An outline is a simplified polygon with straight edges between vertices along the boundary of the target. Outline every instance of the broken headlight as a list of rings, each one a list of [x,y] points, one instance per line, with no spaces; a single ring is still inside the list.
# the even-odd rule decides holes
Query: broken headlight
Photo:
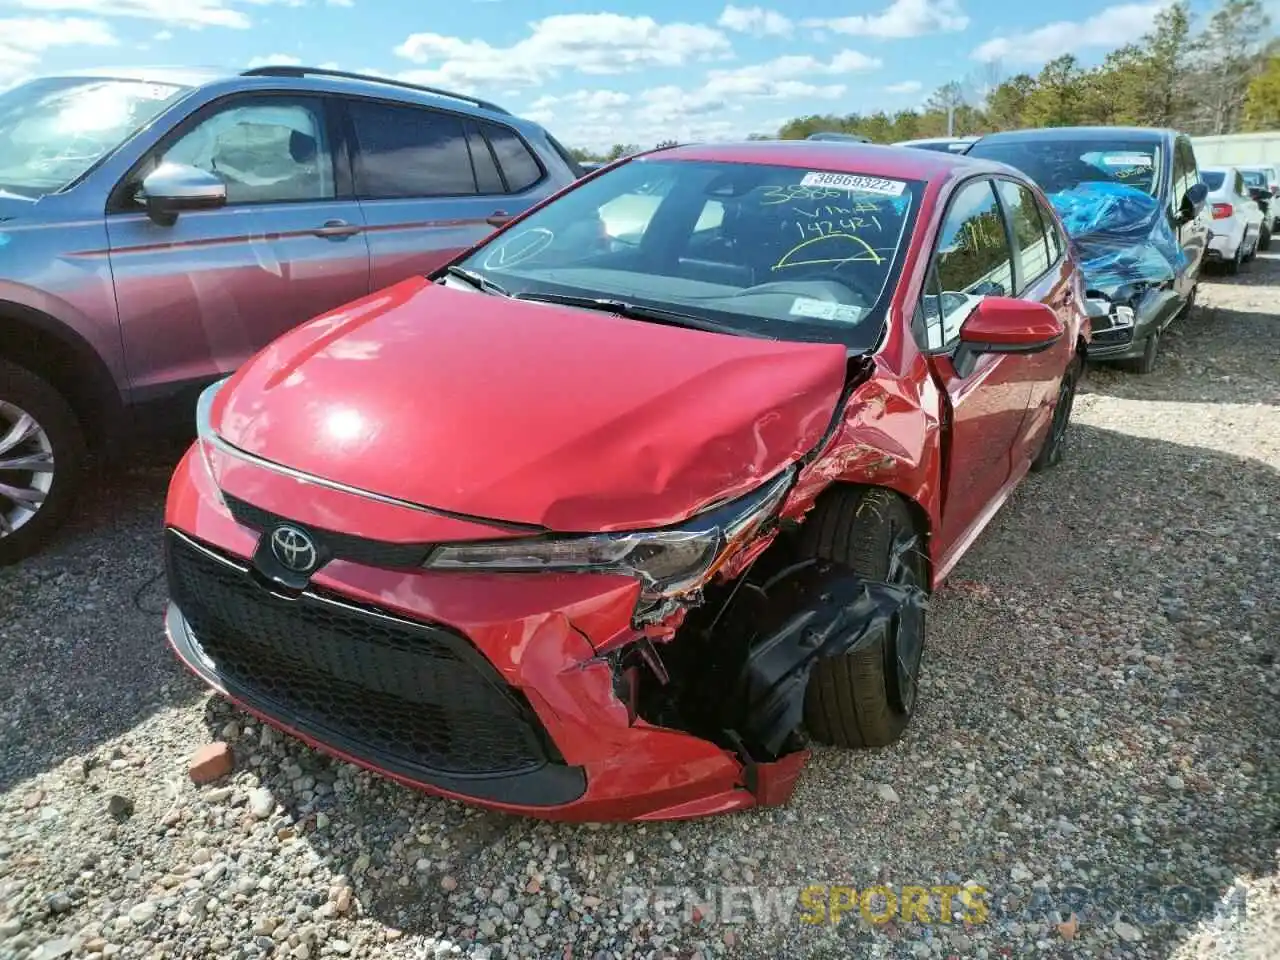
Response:
[[[704,585],[729,551],[756,533],[775,513],[789,489],[794,471],[789,469],[750,494],[707,511],[679,526],[656,530],[618,533],[540,537],[443,545],[435,549],[423,564],[426,568],[502,572],[580,572],[617,573],[636,577],[642,583],[642,593],[646,599],[661,599],[681,595]]]

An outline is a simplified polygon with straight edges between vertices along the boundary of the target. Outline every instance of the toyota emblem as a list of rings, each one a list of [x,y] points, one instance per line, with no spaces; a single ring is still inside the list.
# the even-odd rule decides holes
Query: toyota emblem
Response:
[[[271,547],[273,555],[288,570],[298,573],[309,573],[317,564],[317,549],[312,537],[296,527],[284,525],[276,528],[271,535]]]

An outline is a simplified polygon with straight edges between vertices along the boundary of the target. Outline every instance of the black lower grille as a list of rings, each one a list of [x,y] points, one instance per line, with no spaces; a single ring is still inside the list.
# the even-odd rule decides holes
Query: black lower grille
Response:
[[[549,766],[568,771],[526,700],[462,637],[439,627],[409,622],[389,614],[310,590],[295,599],[270,593],[245,567],[170,530],[165,542],[171,597],[190,627],[191,641],[232,694],[285,723],[394,772],[424,780],[482,778],[528,774]]]

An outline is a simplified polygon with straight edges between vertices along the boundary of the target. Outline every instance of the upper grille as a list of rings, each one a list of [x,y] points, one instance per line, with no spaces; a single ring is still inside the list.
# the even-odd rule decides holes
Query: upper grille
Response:
[[[422,566],[431,548],[431,544],[385,542],[317,528],[272,513],[222,491],[222,496],[232,516],[238,523],[261,532],[270,531],[273,527],[285,523],[305,529],[330,556],[364,565],[389,569],[418,568]]]
[[[429,781],[439,774],[465,778],[526,773],[560,760],[529,705],[464,638],[439,627],[414,623],[311,589],[296,599],[277,596],[259,584],[249,570],[171,531],[165,539],[171,597],[184,616],[202,653],[214,664],[217,674],[252,706],[333,745],[392,770]]]

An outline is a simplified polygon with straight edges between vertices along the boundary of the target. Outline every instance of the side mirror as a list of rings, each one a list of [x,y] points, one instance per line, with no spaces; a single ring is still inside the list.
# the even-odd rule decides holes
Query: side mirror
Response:
[[[225,205],[227,197],[225,184],[214,174],[192,166],[164,162],[142,181],[138,199],[144,204],[151,219],[157,223],[166,226],[172,225],[180,212],[187,211],[215,209]]]
[[[1258,202],[1267,202],[1272,198],[1272,194],[1264,188],[1252,187],[1249,191],[1252,199]]]
[[[1184,224],[1198,217],[1206,202],[1209,191],[1207,185],[1202,182],[1197,182],[1189,187],[1183,197],[1179,207],[1179,224]]]
[[[959,376],[968,376],[980,355],[993,353],[1014,354],[1033,354],[1049,349],[1064,336],[1065,328],[1054,311],[1043,303],[1006,297],[992,296],[981,300],[959,328],[959,344],[952,360]]]

